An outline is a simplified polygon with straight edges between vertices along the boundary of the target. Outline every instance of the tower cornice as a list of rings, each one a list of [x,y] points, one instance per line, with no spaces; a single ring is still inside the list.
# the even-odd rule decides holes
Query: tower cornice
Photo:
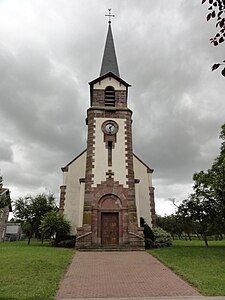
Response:
[[[133,111],[126,107],[113,107],[97,106],[92,106],[94,107],[90,107],[87,111],[97,110],[106,111],[114,111],[121,112],[119,111],[123,112],[126,111],[131,113],[132,116],[133,112]]]

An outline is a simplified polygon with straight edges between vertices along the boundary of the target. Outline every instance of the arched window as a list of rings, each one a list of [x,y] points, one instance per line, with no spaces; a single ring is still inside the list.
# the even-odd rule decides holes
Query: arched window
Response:
[[[115,106],[115,91],[113,87],[112,86],[108,86],[107,88],[106,86],[105,93],[105,106]]]

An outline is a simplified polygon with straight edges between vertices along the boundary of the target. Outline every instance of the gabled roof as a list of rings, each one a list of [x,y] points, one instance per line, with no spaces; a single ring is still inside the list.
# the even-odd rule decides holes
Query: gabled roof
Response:
[[[68,172],[68,167],[81,156],[88,150],[86,149],[83,151],[71,161],[64,167],[63,167],[60,169],[64,172]],[[133,153],[133,156],[141,163],[147,168],[147,172],[149,173],[153,173],[154,169],[152,169],[141,160],[138,156]]]
[[[133,153],[133,156],[147,168],[147,172],[149,173],[153,173],[154,171],[155,170],[151,168],[141,160],[138,156]]]
[[[111,72],[115,74],[115,75],[119,77],[119,70],[117,62],[116,54],[115,49],[112,32],[111,26],[111,22],[109,22],[108,32],[107,35],[104,52],[102,62],[100,73],[100,77],[101,76],[109,72]]]
[[[118,81],[122,84],[126,86],[127,87],[128,87],[132,86],[125,81],[113,73],[111,72],[109,72],[95,79],[88,83],[91,85],[91,86],[100,81],[108,77],[111,77],[117,80]]]
[[[71,161],[64,167],[63,167],[60,169],[64,172],[68,172],[68,167],[81,156],[88,150],[86,149],[84,150]]]

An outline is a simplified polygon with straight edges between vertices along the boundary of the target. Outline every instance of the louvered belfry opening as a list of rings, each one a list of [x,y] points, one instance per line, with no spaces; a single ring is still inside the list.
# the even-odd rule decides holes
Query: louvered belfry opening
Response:
[[[115,108],[115,91],[113,87],[112,86],[108,86],[107,88],[106,86],[105,93],[105,106],[114,106]]]

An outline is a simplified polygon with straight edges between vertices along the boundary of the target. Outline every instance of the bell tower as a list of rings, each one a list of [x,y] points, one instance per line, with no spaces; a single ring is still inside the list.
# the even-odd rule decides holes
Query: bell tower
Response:
[[[120,77],[113,38],[110,18],[113,16],[109,9],[109,20],[108,29],[100,73],[99,77],[89,83],[90,87],[90,106],[87,111],[86,123],[88,127],[86,159],[86,166],[84,182],[84,194],[82,226],[77,228],[76,248],[80,248],[133,248],[144,248],[143,232],[139,225],[135,195],[135,185],[137,182],[134,175],[134,162],[132,144],[132,112],[127,106],[129,84]]]

